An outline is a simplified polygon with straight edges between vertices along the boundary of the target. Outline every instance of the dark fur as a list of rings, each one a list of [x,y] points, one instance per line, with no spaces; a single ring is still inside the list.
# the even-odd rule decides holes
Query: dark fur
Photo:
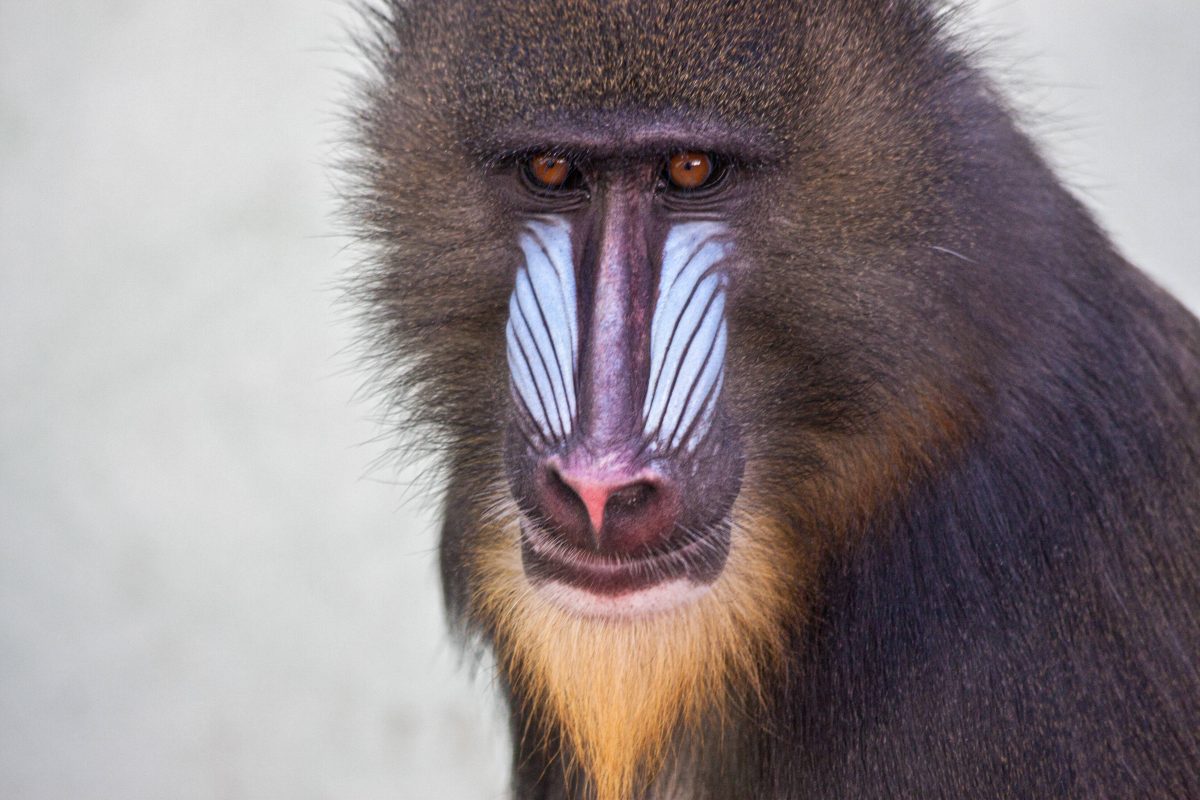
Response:
[[[459,2],[431,0],[387,8],[370,49],[378,69],[361,102],[356,218],[379,258],[359,285],[372,313],[380,375],[448,467],[448,517],[442,551],[448,606],[464,631],[489,637],[466,613],[470,577],[464,565],[482,494],[499,474],[500,443],[510,409],[503,346],[505,306],[514,270],[514,219],[491,182],[512,152],[557,144],[545,131],[561,121],[596,118],[597,147],[619,142],[619,120],[657,118],[700,131],[715,121],[739,131],[753,200],[739,212],[739,246],[750,266],[734,287],[729,405],[745,435],[747,458],[776,483],[799,547],[820,561],[820,592],[797,605],[790,666],[775,682],[769,718],[746,719],[721,747],[698,753],[696,769],[709,797],[1200,797],[1200,324],[1120,257],[1084,209],[1059,185],[991,88],[942,28],[944,19],[916,0],[810,0],[806,2]],[[563,776],[552,755],[517,733],[517,796],[562,797]],[[862,478],[859,451],[895,453],[871,480]],[[531,724],[514,701],[515,731]]]

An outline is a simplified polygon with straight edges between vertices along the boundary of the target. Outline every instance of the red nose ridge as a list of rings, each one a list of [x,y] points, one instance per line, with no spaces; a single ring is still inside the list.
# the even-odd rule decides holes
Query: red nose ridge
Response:
[[[565,475],[560,471],[560,479],[575,492],[585,507],[594,533],[598,534],[603,528],[604,511],[610,497],[622,489],[623,484],[589,478],[585,476]]]
[[[571,546],[607,555],[622,556],[636,555],[666,545],[674,533],[679,514],[679,491],[672,480],[652,468],[622,463],[619,459],[582,457],[577,453],[565,459],[551,458],[542,463],[537,502],[547,532]]]

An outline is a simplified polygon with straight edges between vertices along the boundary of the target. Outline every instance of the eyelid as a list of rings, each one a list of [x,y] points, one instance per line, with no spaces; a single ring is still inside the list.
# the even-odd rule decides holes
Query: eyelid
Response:
[[[670,159],[674,154],[664,159],[661,174],[660,193],[664,198],[681,203],[696,202],[708,199],[719,194],[728,188],[735,166],[733,160],[717,153],[699,151],[709,158],[712,166],[710,174],[702,184],[692,189],[681,187],[675,184],[669,174]]]
[[[559,213],[579,207],[588,201],[590,192],[579,160],[571,155],[551,148],[514,154],[508,164],[517,172],[517,182],[520,191],[533,208],[541,211]],[[567,163],[568,174],[560,185],[546,185],[530,172],[534,159],[545,156],[561,159]]]
[[[568,156],[558,154],[552,151],[541,151],[523,155],[517,158],[517,168],[523,183],[531,192],[541,195],[551,195],[568,194],[580,191],[579,183],[582,176],[576,161]],[[548,158],[555,159],[564,163],[567,171],[561,182],[556,184],[543,182],[534,172],[535,161],[542,158]]]

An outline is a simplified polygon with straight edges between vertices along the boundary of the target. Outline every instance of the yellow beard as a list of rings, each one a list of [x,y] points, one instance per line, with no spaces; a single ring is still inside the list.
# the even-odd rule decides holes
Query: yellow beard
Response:
[[[492,624],[498,663],[507,676],[564,735],[574,761],[568,768],[582,769],[599,800],[626,800],[649,786],[661,772],[675,735],[684,732],[692,742],[719,735],[730,710],[730,687],[740,687],[739,696],[761,701],[761,677],[780,664],[783,647],[783,619],[807,583],[787,556],[797,550],[782,539],[784,533],[767,519],[733,511],[734,532],[727,564],[709,591],[693,602],[672,610],[626,619],[587,618],[564,610],[531,586],[523,571],[516,511],[507,499],[496,504],[481,536],[475,568],[474,614]]]

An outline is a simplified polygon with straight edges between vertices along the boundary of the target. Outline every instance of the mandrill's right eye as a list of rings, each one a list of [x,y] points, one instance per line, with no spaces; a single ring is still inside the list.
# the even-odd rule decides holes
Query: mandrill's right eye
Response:
[[[557,192],[576,188],[578,181],[578,170],[565,158],[554,154],[542,153],[531,156],[524,162],[523,171],[526,180],[533,189],[540,192]]]

